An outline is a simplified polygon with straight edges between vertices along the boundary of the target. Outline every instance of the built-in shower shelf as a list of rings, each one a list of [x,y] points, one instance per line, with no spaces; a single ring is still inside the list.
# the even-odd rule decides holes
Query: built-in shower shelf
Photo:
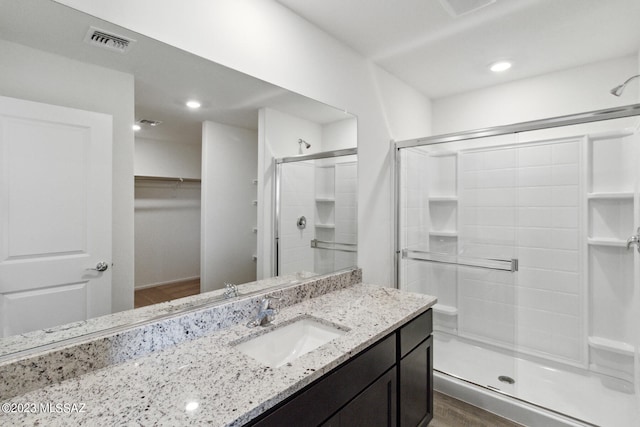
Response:
[[[434,313],[450,316],[457,316],[458,314],[458,309],[455,307],[442,304],[438,303],[432,306]]]
[[[588,199],[614,199],[612,200],[621,199],[633,199],[634,195],[632,192],[597,192],[595,193],[588,193]]]
[[[597,246],[620,247],[626,247],[626,241],[620,239],[604,238],[589,238],[586,242],[590,245]]]
[[[589,346],[595,349],[608,351],[616,353],[621,355],[628,356],[634,356],[634,347],[631,345],[624,342],[609,339],[601,337],[593,336],[588,336],[588,342]]]
[[[334,229],[335,229],[335,224],[315,224],[316,229],[317,228]]]
[[[458,236],[458,232],[454,230],[442,230],[440,231],[429,231],[429,235],[431,236],[438,237],[456,237]]]
[[[333,203],[335,202],[335,198],[331,197],[316,197],[315,201],[319,203]]]
[[[455,203],[458,201],[458,197],[454,196],[437,196],[435,197],[430,197],[428,198],[429,202],[436,203]]]

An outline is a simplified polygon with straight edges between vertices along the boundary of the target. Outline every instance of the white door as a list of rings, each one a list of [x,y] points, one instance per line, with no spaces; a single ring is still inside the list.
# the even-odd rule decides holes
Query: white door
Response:
[[[102,315],[111,312],[111,225],[112,117],[108,115],[5,97],[0,97],[0,338]],[[98,263],[106,263],[107,268],[104,272],[97,269]]]

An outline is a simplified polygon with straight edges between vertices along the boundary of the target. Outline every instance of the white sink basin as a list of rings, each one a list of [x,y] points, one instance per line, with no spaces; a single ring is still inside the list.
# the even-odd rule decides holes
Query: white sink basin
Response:
[[[321,322],[311,317],[305,317],[277,327],[271,331],[257,336],[246,341],[235,344],[234,347],[245,354],[270,367],[275,368],[282,366],[299,357],[346,333],[347,329],[331,326]]]

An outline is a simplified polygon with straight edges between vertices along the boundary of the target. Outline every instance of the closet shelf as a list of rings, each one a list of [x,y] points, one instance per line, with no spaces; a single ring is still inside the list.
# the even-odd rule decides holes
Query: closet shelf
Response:
[[[587,196],[588,199],[614,199],[612,200],[619,199],[633,199],[634,195],[632,192],[597,192],[593,193],[588,193]]]
[[[620,247],[626,247],[626,241],[621,239],[609,238],[588,238],[587,241],[588,245],[597,246]]]
[[[144,181],[148,181],[183,182],[195,182],[200,183],[202,179],[196,178],[187,178],[175,177],[153,176],[139,175],[135,175],[135,180]]]

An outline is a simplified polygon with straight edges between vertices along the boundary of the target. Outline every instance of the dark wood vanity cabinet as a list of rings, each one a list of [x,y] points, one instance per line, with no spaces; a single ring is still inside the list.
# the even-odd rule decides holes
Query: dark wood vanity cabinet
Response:
[[[257,419],[247,424],[252,426],[267,427],[293,426],[352,427],[356,426],[377,427],[422,427],[427,425],[432,418],[433,401],[432,350],[432,311],[429,310],[343,364]]]

